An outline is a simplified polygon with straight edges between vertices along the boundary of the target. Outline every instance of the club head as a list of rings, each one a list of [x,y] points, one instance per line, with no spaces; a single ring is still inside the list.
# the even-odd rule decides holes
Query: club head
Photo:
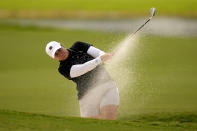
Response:
[[[151,16],[152,18],[155,14],[156,10],[155,8],[151,8]]]

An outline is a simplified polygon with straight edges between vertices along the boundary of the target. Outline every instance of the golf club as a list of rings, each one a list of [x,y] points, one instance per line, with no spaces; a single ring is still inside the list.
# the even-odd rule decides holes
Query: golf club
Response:
[[[151,15],[147,21],[146,19],[146,22],[142,25],[132,34],[131,35],[130,37],[132,37],[142,28],[150,21],[155,14],[156,10],[155,8],[151,8],[150,12],[151,10]]]

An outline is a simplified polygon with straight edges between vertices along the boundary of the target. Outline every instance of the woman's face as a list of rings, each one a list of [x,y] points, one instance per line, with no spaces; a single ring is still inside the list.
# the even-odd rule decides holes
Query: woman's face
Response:
[[[67,49],[66,50],[63,46],[55,52],[55,59],[60,61],[64,60],[68,57],[69,53]]]

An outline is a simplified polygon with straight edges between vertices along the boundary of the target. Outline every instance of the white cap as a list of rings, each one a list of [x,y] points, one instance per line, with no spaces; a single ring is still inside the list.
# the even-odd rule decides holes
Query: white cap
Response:
[[[46,52],[50,57],[55,58],[55,52],[59,49],[61,48],[61,44],[55,41],[52,41],[48,43],[46,47]]]

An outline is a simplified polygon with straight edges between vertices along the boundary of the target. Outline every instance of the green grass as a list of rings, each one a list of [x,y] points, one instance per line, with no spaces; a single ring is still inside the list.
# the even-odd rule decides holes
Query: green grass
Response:
[[[78,40],[88,42],[105,51],[108,51],[115,47],[125,36],[124,34],[85,31],[81,30],[62,30],[47,28],[29,27],[12,25],[0,24],[0,44],[1,48],[0,57],[1,62],[0,67],[0,110],[12,110],[16,111],[34,113],[30,114],[5,111],[0,111],[0,131],[10,127],[6,130],[13,130],[12,127],[17,129],[23,128],[23,130],[32,130],[37,127],[39,130],[50,129],[57,129],[61,130],[66,129],[75,130],[79,129],[80,124],[82,124],[80,128],[85,128],[89,125],[83,124],[84,121],[89,122],[93,125],[87,129],[91,130],[99,125],[98,130],[106,128],[106,130],[111,129],[115,130],[122,129],[128,130],[132,129],[141,130],[165,129],[174,130],[189,128],[191,124],[191,129],[196,128],[197,96],[197,63],[195,59],[197,55],[196,48],[197,38],[188,37],[184,38],[174,37],[143,36],[137,41],[134,55],[129,56],[125,62],[126,68],[131,76],[127,76],[129,83],[125,85],[125,83],[121,83],[121,79],[115,78],[121,90],[120,95],[120,108],[118,112],[118,121],[112,122],[91,120],[87,120],[76,118],[64,118],[43,116],[35,115],[35,113],[57,116],[79,116],[79,107],[76,94],[75,86],[72,82],[67,80],[60,75],[57,70],[58,62],[49,58],[45,52],[45,47],[47,42],[52,40],[61,41],[67,48],[74,42]],[[193,123],[180,123],[183,120],[188,121],[192,121]],[[125,75],[121,73],[117,76],[124,79]],[[146,116],[139,116],[144,113]],[[169,125],[168,120],[172,121]],[[17,121],[15,123],[9,121]],[[190,112],[185,114],[184,112]],[[149,123],[148,121],[154,121]]]
[[[87,0],[80,0],[76,1],[68,0],[56,0],[55,2],[52,0],[32,0],[28,2],[24,0],[8,0],[4,1],[0,1],[0,8],[2,9],[19,10],[23,9],[32,10],[36,9],[41,10],[77,10],[82,11],[80,10],[101,11],[140,11],[144,12],[144,9],[154,6],[158,8],[160,12],[176,12],[193,11],[197,11],[196,6],[197,2],[194,0],[186,0],[188,1],[182,0],[172,0],[174,1],[166,0],[156,0],[158,1],[150,0],[152,1],[140,0],[136,1],[126,0],[118,1],[120,0],[111,0],[107,1],[101,0],[93,0],[95,1]]]
[[[130,0],[110,0],[106,1],[102,0],[79,0],[75,1],[71,0],[55,0],[57,1],[49,0],[31,0],[27,2],[26,0],[1,0],[0,3],[0,10],[5,10],[10,12],[5,12],[11,15],[9,16],[12,17],[20,17],[24,15],[26,11],[31,11],[27,13],[30,15],[28,16],[36,17],[34,16],[44,13],[41,11],[48,11],[50,12],[40,16],[44,17],[46,15],[49,17],[57,17],[59,13],[60,18],[64,16],[66,14],[60,15],[60,14],[67,11],[67,17],[73,17],[77,14],[81,14],[84,18],[93,12],[105,12],[101,14],[103,15],[107,18],[109,18],[104,15],[114,11],[120,15],[119,18],[122,15],[126,17],[126,16],[139,15],[143,15],[147,14],[147,10],[151,8],[152,7],[156,7],[158,10],[158,14],[162,15],[193,16],[197,16],[197,1],[195,0],[148,0],[150,1],[144,0],[136,0],[138,1]],[[96,13],[94,15],[99,17],[100,14]],[[84,13],[78,13],[82,11],[85,11],[85,16]],[[21,11],[24,13],[17,13],[17,11]],[[109,16],[114,15],[116,14],[109,14]],[[33,11],[34,13],[31,12]]]
[[[112,121],[88,119],[84,119],[75,117],[59,117],[43,115],[26,113],[0,110],[0,130],[5,131],[18,130],[23,131],[46,131],[44,130],[51,131],[66,131],[64,130],[75,131],[82,130],[91,131],[93,130],[98,131],[102,130],[103,131],[110,131],[108,130],[118,131],[122,130],[127,131],[133,130],[142,131],[159,131],[166,130],[173,131],[192,130],[196,130],[197,128],[197,114],[186,113],[178,114],[159,114],[143,115],[136,117],[131,120],[127,121],[119,121],[121,120]]]

